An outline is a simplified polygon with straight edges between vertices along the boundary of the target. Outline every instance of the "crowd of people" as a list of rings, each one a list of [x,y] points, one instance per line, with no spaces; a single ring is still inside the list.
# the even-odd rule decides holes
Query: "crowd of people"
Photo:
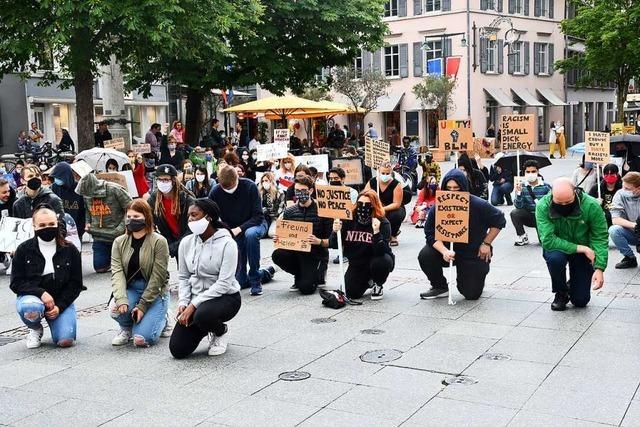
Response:
[[[238,145],[242,128],[228,144],[186,148],[184,128],[177,121],[167,137],[155,138],[160,125],[152,125],[145,140],[152,148],[151,157],[128,152],[129,163],[119,168],[117,162],[106,162],[105,171],[133,170],[138,197],[132,198],[127,189],[73,163],[58,163],[46,178],[35,165],[21,165],[12,181],[0,177],[0,209],[1,215],[33,220],[34,237],[20,244],[14,253],[0,253],[0,259],[11,272],[11,289],[17,296],[17,313],[30,331],[25,344],[30,348],[39,347],[43,336],[42,320],[48,321],[54,344],[66,348],[74,343],[77,319],[74,303],[84,288],[79,243],[88,232],[92,239],[93,270],[111,275],[112,292],[108,310],[120,329],[111,344],[144,347],[156,344],[161,336],[170,336],[169,349],[174,358],[187,358],[207,336],[209,355],[220,355],[226,351],[227,322],[240,312],[242,288],[254,297],[263,294],[263,286],[273,279],[277,268],[294,276],[290,291],[309,296],[325,286],[330,252],[341,241],[343,259],[349,264],[344,276],[346,298],[361,299],[368,291],[373,301],[384,297],[384,286],[395,267],[394,247],[398,246],[401,224],[407,219],[424,231],[425,242],[416,259],[431,287],[419,295],[422,300],[449,297],[450,287],[443,268],[456,266],[455,284],[465,299],[475,300],[481,297],[493,254],[493,242],[508,223],[499,204],[515,205],[509,216],[517,234],[516,247],[531,243],[525,227],[535,229],[552,280],[553,310],[565,310],[569,302],[583,308],[589,301],[591,288],[600,289],[607,264],[609,236],[624,257],[614,268],[630,268],[638,266],[633,247],[640,245],[640,175],[629,161],[620,168],[613,163],[602,168],[602,180],[597,182],[593,169],[599,166],[583,161],[570,178],[559,178],[551,185],[545,183],[536,160],[524,161],[520,172],[497,166],[487,169],[480,158],[460,154],[454,168],[441,177],[440,166],[429,151],[420,154],[422,173],[413,208],[405,208],[412,200],[411,190],[388,162],[373,171],[363,166],[363,183],[352,188],[353,211],[350,220],[335,220],[319,216],[315,190],[317,184],[344,186],[346,171],[333,166],[324,174],[297,161],[293,154],[273,161],[257,161],[256,149]],[[435,213],[436,191],[470,192],[468,243],[449,244],[437,239]],[[274,266],[260,267],[264,238],[279,239],[275,232],[278,219],[311,223],[310,253],[278,248],[271,255]],[[172,257],[178,265],[178,298],[175,316],[170,314],[169,269]]]

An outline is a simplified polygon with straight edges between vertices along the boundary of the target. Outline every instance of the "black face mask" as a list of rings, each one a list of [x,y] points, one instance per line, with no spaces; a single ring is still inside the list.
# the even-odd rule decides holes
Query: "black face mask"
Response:
[[[356,220],[361,224],[365,225],[370,223],[372,218],[373,208],[370,203],[366,203],[358,202],[356,206]]]
[[[566,217],[570,215],[574,210],[578,202],[577,201],[577,196],[572,203],[564,205],[558,204],[554,202],[552,202],[552,206],[555,212],[564,217]]]
[[[296,198],[296,199],[299,203],[303,204],[308,202],[310,198],[310,191],[306,190],[294,190],[294,194]]]
[[[627,153],[627,150],[616,150],[615,155],[617,157],[625,157]]]
[[[42,185],[42,182],[40,178],[34,177],[27,181],[27,187],[31,190],[36,191],[40,189]]]
[[[332,186],[342,186],[342,185],[341,181],[331,181],[328,183]]]
[[[44,241],[49,242],[56,238],[58,234],[58,227],[47,227],[37,230],[35,230],[35,235],[39,238]]]
[[[146,227],[146,223],[144,219],[127,219],[125,222],[126,227],[129,232],[136,232],[141,230],[145,228]]]

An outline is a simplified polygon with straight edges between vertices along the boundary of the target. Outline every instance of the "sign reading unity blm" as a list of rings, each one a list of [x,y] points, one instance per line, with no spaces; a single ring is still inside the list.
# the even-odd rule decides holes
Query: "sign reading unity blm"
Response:
[[[276,223],[276,239],[274,239],[274,248],[279,249],[284,249],[302,252],[311,252],[311,244],[307,241],[313,230],[313,224],[309,222],[293,221],[279,219]]]
[[[118,150],[120,149],[124,149],[125,147],[125,142],[124,138],[120,137],[121,138],[116,138],[109,140],[105,140],[104,143],[104,148],[110,148]]]
[[[390,161],[390,146],[387,142],[379,141],[365,136],[365,164],[373,169],[378,169],[382,164]]]
[[[351,188],[344,186],[334,186],[316,185],[316,200],[318,207],[318,216],[326,218],[341,219],[352,220],[353,205],[351,198]]]
[[[501,147],[503,152],[508,151],[515,151],[519,150],[528,151],[534,151],[536,147],[535,115],[531,114],[523,115],[502,115],[500,127],[501,141]]]
[[[468,243],[469,237],[469,214],[470,196],[468,192],[450,191],[436,191],[435,239],[444,242]]]
[[[609,163],[610,159],[610,133],[589,131],[585,131],[585,161],[605,165]]]
[[[439,126],[438,137],[439,145],[437,151],[443,151],[447,152],[454,151],[467,151],[473,149],[473,136],[471,120],[439,120]]]
[[[281,159],[288,156],[288,144],[289,146],[288,139],[286,143],[278,143],[258,145],[257,148],[257,161],[267,161]]]

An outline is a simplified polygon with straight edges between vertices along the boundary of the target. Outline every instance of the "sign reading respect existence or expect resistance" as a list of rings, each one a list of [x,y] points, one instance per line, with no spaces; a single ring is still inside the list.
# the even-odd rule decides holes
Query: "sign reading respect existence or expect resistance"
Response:
[[[351,198],[351,188],[346,186],[332,186],[316,185],[316,200],[318,207],[318,216],[326,218],[341,219],[352,220],[353,204]]]
[[[536,147],[536,142],[537,136],[535,130],[535,115],[530,114],[524,115],[502,115],[500,125],[501,145],[502,151],[515,151],[519,150],[528,151],[534,151]]]
[[[373,139],[369,137],[365,137],[365,164],[373,169],[378,169],[382,164],[390,161],[390,147],[389,143],[384,142]]]
[[[610,133],[589,131],[585,131],[585,161],[605,165],[610,162]]]
[[[276,221],[276,239],[274,239],[274,248],[284,249],[303,252],[311,252],[311,245],[308,241],[309,236],[312,234],[313,228],[313,224],[308,222],[283,220],[282,218]]]
[[[468,192],[450,191],[436,191],[435,239],[444,242],[468,243],[469,235],[469,211],[470,197]]]
[[[443,151],[447,152],[452,151],[467,151],[473,148],[473,139],[472,124],[470,119],[465,120],[439,120],[439,125],[438,138],[439,144],[436,151]]]

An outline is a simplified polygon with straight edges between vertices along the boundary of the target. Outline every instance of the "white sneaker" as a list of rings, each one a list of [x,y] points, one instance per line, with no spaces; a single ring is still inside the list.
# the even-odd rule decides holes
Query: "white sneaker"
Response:
[[[210,342],[208,352],[208,356],[216,356],[224,354],[227,350],[227,341],[225,336],[217,336],[211,332],[209,335]]]
[[[40,347],[43,334],[43,328],[41,327],[37,329],[30,329],[28,334],[26,338],[26,347],[29,349],[34,349]]]
[[[129,329],[121,329],[119,333],[113,338],[112,343],[113,346],[119,346],[126,345],[132,338],[132,331]]]
[[[164,338],[171,337],[172,332],[174,327],[174,323],[170,316],[169,312],[167,312],[166,317],[166,322],[164,327],[160,335],[160,336]]]
[[[528,237],[526,233],[521,236],[517,236],[516,240],[514,243],[515,246],[524,246],[529,244]]]

